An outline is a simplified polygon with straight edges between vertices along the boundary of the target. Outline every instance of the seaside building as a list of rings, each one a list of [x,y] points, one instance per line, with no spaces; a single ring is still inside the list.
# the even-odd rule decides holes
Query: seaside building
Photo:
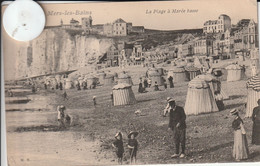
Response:
[[[258,48],[258,32],[257,25],[253,20],[247,19],[241,19],[237,24],[237,29],[234,33],[234,42],[235,52],[248,52],[252,49]]]
[[[209,20],[204,23],[203,29],[203,33],[217,33],[222,32],[223,34],[226,30],[231,29],[231,21],[230,17],[224,14],[221,14],[218,18],[217,20]]]

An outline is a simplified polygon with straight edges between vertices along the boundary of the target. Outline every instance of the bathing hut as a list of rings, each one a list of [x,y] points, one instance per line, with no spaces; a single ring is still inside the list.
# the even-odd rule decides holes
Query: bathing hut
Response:
[[[72,89],[73,88],[73,84],[71,79],[69,78],[65,78],[65,87],[63,88],[68,89]]]
[[[150,77],[150,74],[156,72],[160,73],[159,72],[157,68],[149,68],[147,72],[146,72],[148,77]]]
[[[204,74],[196,76],[201,79],[202,79],[208,83],[211,91],[214,96],[214,93],[217,91],[219,91],[221,95],[223,98],[224,99],[228,99],[229,97],[223,90],[221,86],[221,82],[220,79],[219,79],[216,77],[210,74]]]
[[[85,78],[80,76],[78,79],[80,86],[82,86],[84,79]]]
[[[152,82],[151,86],[154,86],[156,81],[158,85],[161,86],[164,84],[162,77],[158,71],[154,70],[149,73],[149,77],[151,78]]]
[[[247,82],[247,102],[246,115],[244,116],[249,117],[251,117],[253,112],[254,107],[258,106],[257,102],[260,97],[260,76],[258,75],[253,77]]]
[[[118,76],[118,80],[117,78],[118,84],[120,83],[124,83],[128,84],[133,85],[132,79],[131,76],[124,72],[123,73],[119,73]]]
[[[158,71],[161,76],[164,75],[164,69],[162,68],[157,68]]]
[[[187,81],[187,78],[186,73],[184,67],[174,67],[174,68],[169,70],[168,72],[168,76],[167,77],[173,76],[171,77],[173,77],[173,81],[176,82],[182,82]]]
[[[200,78],[197,77],[195,78],[189,82],[188,87],[188,91],[187,93],[185,107],[184,107],[186,115],[196,115],[204,113],[217,112],[218,110],[218,108],[216,104],[215,99],[211,91],[208,83],[207,82]]]
[[[112,91],[113,95],[114,106],[122,105],[126,105],[136,103],[136,101],[135,96],[133,92],[130,84],[124,83],[120,83],[116,85],[112,88],[113,92]]]
[[[104,80],[106,76],[106,73],[103,71],[96,74],[96,75],[99,81],[99,84],[103,85],[104,84]]]
[[[104,79],[104,85],[110,85],[114,84],[114,75],[108,74],[107,74]]]
[[[91,75],[90,74],[87,78],[87,87],[91,89],[94,88],[95,88],[95,87],[97,83],[97,78],[95,76]]]
[[[200,69],[196,67],[192,66],[188,66],[184,68],[186,69],[185,70],[187,73],[188,79],[191,80],[197,76],[197,75],[201,74]]]
[[[227,82],[229,82],[241,80],[242,74],[242,70],[240,69],[242,69],[239,65],[235,64],[232,64],[226,67],[227,73]]]

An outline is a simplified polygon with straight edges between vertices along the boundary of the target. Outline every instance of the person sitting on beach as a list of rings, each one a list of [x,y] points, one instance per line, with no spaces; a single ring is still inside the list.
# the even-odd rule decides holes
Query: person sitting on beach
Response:
[[[138,134],[138,132],[131,131],[128,136],[129,140],[128,141],[128,145],[130,156],[130,163],[132,164],[134,160],[134,163],[136,163],[136,159],[138,147],[138,141],[135,139]]]
[[[119,132],[115,135],[115,139],[116,139],[112,144],[113,147],[116,148],[116,154],[118,158],[118,164],[121,164],[122,166],[123,159],[124,149],[122,137],[122,133],[120,132]]]
[[[159,91],[159,86],[157,82],[158,81],[155,81],[154,90],[155,91]]]
[[[71,116],[68,114],[66,114],[64,119],[66,126],[71,126],[72,122],[72,116]]]

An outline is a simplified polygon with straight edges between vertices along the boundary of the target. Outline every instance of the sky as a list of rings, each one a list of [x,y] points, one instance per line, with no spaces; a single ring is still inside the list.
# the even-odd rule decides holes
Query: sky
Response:
[[[206,20],[216,20],[221,13],[230,16],[232,24],[236,24],[240,19],[248,18],[246,19],[252,19],[257,23],[257,4],[256,0],[194,0],[190,1],[186,1],[142,2],[97,2],[66,4],[50,4],[42,3],[40,4],[44,11],[46,16],[46,26],[52,26],[59,25],[62,18],[64,24],[69,24],[70,20],[73,18],[80,21],[82,17],[87,17],[91,14],[93,20],[93,24],[103,24],[112,22],[119,18],[121,18],[127,22],[132,22],[134,26],[143,26],[148,29],[171,30],[201,28]],[[12,77],[15,66],[15,60],[19,47],[28,45],[28,42],[18,42],[8,36],[2,27],[3,49],[4,61],[5,79]],[[188,12],[188,10],[192,10],[195,12]],[[4,13],[5,6],[2,11]],[[82,13],[77,15],[76,13]]]

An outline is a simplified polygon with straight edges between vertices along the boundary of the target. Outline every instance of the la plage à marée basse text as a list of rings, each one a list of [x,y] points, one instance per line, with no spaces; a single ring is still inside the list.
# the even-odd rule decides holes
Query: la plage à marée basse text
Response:
[[[146,14],[162,14],[177,13],[196,13],[200,10],[196,9],[157,9],[149,10],[150,9],[146,10]]]

